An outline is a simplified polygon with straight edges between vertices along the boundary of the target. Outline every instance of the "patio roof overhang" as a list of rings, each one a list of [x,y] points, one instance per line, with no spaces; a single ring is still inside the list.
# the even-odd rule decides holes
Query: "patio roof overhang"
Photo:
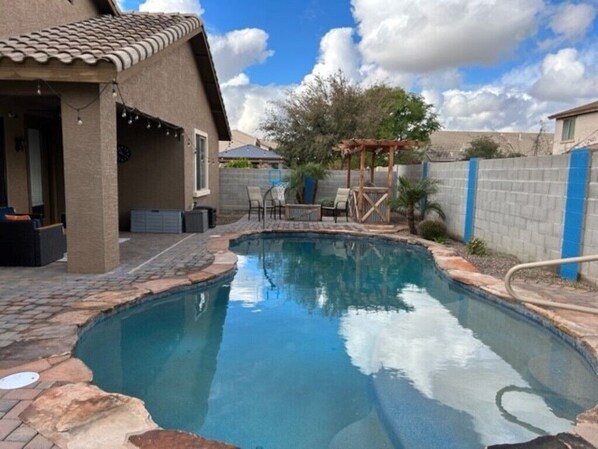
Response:
[[[120,14],[102,16],[84,21],[13,37],[0,41],[0,81],[34,81],[80,83],[98,83],[123,82],[142,71],[146,70],[165,54],[165,49],[171,50],[185,44],[190,43],[218,134],[219,140],[231,140],[231,133],[216,73],[203,24],[197,16],[177,14]],[[105,37],[111,33],[116,35],[111,39]]]

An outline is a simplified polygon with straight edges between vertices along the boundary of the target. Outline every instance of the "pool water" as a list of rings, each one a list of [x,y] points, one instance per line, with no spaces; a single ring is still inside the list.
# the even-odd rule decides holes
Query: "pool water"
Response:
[[[231,249],[240,256],[236,276],[208,287],[196,287],[124,310],[96,324],[81,337],[76,353],[94,371],[94,382],[104,390],[140,397],[159,426],[189,431],[249,449],[350,449],[477,448],[490,444],[525,441],[543,434],[568,430],[578,413],[598,403],[598,381],[582,357],[552,333],[447,281],[435,268],[430,256],[421,249],[375,239],[277,235],[244,238]]]

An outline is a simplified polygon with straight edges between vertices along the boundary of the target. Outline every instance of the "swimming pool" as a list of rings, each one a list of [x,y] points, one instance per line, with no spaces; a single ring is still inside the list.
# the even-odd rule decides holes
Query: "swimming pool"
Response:
[[[582,357],[549,331],[446,280],[424,250],[377,239],[286,235],[266,235],[241,239],[231,249],[240,256],[235,277],[209,286],[189,289],[122,311],[99,322],[82,336],[75,352],[94,372],[94,383],[106,390],[143,398],[155,421],[163,427],[192,431],[210,438],[231,442],[245,449],[474,448],[489,444],[529,440],[540,434],[568,430],[577,414],[597,403],[598,381]]]

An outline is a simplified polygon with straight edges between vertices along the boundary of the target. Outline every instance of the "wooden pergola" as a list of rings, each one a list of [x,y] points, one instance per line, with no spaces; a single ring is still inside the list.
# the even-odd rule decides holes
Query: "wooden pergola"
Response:
[[[357,192],[354,192],[354,217],[358,223],[390,223],[390,209],[389,204],[391,197],[392,184],[393,178],[392,173],[394,165],[395,152],[412,149],[418,146],[418,142],[410,140],[401,141],[397,140],[353,139],[348,139],[340,142],[337,146],[336,150],[341,152],[343,159],[348,158],[347,179],[347,187],[351,187],[351,162],[353,155],[359,153],[360,161],[359,184]],[[386,187],[374,187],[374,172],[376,155],[388,153],[388,160],[387,183]],[[371,159],[369,181],[370,186],[366,186],[366,153],[370,153]]]

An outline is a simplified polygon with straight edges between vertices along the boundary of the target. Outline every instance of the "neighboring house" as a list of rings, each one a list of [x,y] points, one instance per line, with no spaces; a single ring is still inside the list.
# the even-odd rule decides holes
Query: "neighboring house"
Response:
[[[59,222],[64,215],[67,223],[68,271],[73,272],[107,272],[119,265],[118,230],[128,228],[130,210],[140,208],[189,210],[196,203],[219,207],[218,140],[230,140],[230,131],[203,24],[197,16],[185,14],[121,13],[112,0],[0,0],[0,205],[15,206],[19,212],[43,211],[46,223]]]
[[[527,156],[546,155],[551,154],[553,143],[554,134],[541,132],[535,133],[503,132],[452,131],[436,131],[430,135],[430,143],[426,150],[427,157],[432,161],[452,161],[461,160],[465,151],[470,145],[471,141],[484,137],[490,138],[499,145],[501,152],[508,154],[520,153]]]
[[[224,151],[219,153],[219,161],[224,164],[230,161],[235,160],[245,159],[249,161],[257,168],[267,167],[276,168],[284,168],[285,162],[283,157],[273,151],[263,149],[253,145],[246,145],[244,146]]]
[[[576,148],[592,146],[598,144],[598,101],[597,101],[551,115],[548,119],[556,119],[555,132],[555,139],[552,154],[561,154]]]
[[[247,145],[251,145],[267,150],[275,150],[277,146],[275,142],[264,140],[252,135],[239,130],[233,129],[231,133],[231,140],[229,141],[220,142],[219,149],[220,152],[232,149],[241,147]]]

